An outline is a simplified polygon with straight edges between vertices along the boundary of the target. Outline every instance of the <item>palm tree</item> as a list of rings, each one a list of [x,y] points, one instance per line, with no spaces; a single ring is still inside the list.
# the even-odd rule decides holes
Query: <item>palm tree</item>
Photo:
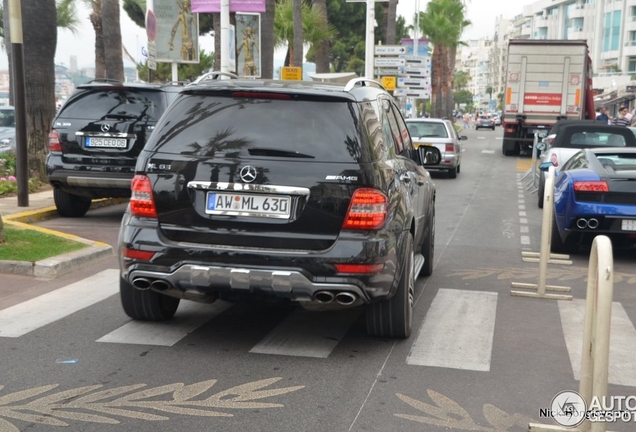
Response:
[[[391,45],[396,43],[396,20],[398,0],[389,0],[385,10],[386,10],[386,27],[385,44]]]
[[[105,62],[104,39],[102,17],[102,7],[101,0],[84,0],[91,8],[91,12],[89,16],[89,19],[95,31],[95,78],[105,78]]]
[[[303,36],[302,13],[303,0],[293,0],[293,43],[290,50],[290,66],[297,66],[302,67],[304,62]],[[292,49],[297,46],[297,49]]]
[[[336,34],[335,29],[324,20],[324,15],[313,5],[311,6],[306,3],[302,3],[302,16],[303,40],[313,45],[321,41],[332,41]],[[293,0],[281,0],[277,5],[275,10],[274,33],[275,46],[279,47],[288,46],[288,51],[287,58],[291,59],[294,51],[293,24]]]
[[[22,19],[26,109],[28,169],[31,176],[37,178],[43,182],[47,182],[45,161],[48,150],[47,146],[49,129],[56,111],[55,102],[55,68],[54,59],[57,41],[57,17],[55,0],[21,0]],[[4,14],[4,34],[6,47],[10,47],[10,22],[8,18],[8,0],[3,0]],[[9,66],[12,67],[12,59],[9,54]]]
[[[456,51],[459,44],[461,35],[464,28],[470,25],[470,21],[464,19],[465,5],[459,0],[433,0],[428,3],[426,13],[420,13],[420,30],[426,35],[433,46],[431,82],[432,86],[431,101],[431,114],[435,117],[451,117],[453,101],[453,81]]]
[[[113,79],[124,82],[124,76],[121,33],[119,0],[101,0],[101,12],[104,47],[105,73],[105,78]]]
[[[321,40],[323,41],[318,41],[314,44],[316,71],[318,73],[326,73],[330,72],[330,44],[328,40]],[[324,25],[326,25],[328,21],[327,7],[326,0],[314,0],[313,4],[319,14],[321,14],[324,21]]]

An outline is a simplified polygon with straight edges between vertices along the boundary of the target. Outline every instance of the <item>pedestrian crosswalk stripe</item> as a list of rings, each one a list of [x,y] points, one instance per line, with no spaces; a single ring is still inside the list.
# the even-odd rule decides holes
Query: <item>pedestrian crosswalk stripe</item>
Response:
[[[607,380],[611,384],[636,387],[636,330],[621,303],[613,302],[610,333],[609,375]],[[563,331],[575,379],[580,380],[580,371],[585,315],[585,300],[576,299],[571,301],[558,301],[559,309]]]
[[[233,304],[219,300],[212,304],[203,304],[192,301],[182,301],[173,319],[164,322],[132,321],[97,340],[97,342],[163,346],[172,346],[205,323],[229,308]]]
[[[337,345],[343,338],[362,311],[353,309],[349,310],[313,312],[298,308],[268,334],[265,338],[251,349],[250,353],[268,354],[320,358],[327,358]]]
[[[443,367],[466,370],[485,371],[490,371],[491,358],[497,302],[497,293],[491,292],[445,289],[440,288],[432,303],[416,340],[413,344],[406,364],[413,365]]]
[[[119,269],[108,269],[87,278],[64,287],[0,311],[0,337],[19,337],[99,302],[111,296],[119,291]]]

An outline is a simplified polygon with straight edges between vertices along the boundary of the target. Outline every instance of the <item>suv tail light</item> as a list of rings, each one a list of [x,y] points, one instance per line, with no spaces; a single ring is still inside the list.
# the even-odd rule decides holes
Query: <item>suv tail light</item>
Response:
[[[343,229],[366,230],[372,230],[381,228],[386,220],[388,204],[388,199],[385,194],[375,189],[369,188],[360,188],[355,191],[352,197],[343,225]]]
[[[149,177],[142,175],[136,175],[133,179],[131,185],[132,195],[130,201],[130,207],[132,215],[139,217],[153,218],[157,218],[157,214],[152,191],[152,187]]]
[[[454,144],[452,143],[448,143],[446,144],[445,145],[445,151],[453,153],[454,151]]]
[[[49,138],[48,142],[49,150],[52,152],[61,152],[62,150],[61,144],[59,138],[59,134],[57,130],[56,129],[52,129],[49,134]]]
[[[609,192],[609,188],[606,181],[574,181],[574,190],[581,192]]]

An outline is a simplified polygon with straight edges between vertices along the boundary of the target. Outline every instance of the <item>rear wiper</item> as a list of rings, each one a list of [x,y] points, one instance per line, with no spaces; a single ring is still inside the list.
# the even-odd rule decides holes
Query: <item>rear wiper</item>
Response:
[[[278,149],[268,148],[248,148],[248,154],[256,156],[276,156],[281,157],[304,158],[315,158],[315,156],[310,155],[292,151]]]
[[[116,114],[110,113],[103,116],[104,119],[108,118],[125,119],[137,119],[140,117],[139,116],[123,114]]]

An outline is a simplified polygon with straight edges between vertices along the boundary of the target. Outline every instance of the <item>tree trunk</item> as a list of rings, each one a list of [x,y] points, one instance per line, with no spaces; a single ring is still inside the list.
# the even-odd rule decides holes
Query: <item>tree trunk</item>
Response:
[[[54,59],[57,41],[56,10],[56,0],[21,0],[24,38],[24,58],[27,134],[27,150],[29,157],[28,165],[31,175],[38,178],[43,182],[47,182],[45,161],[48,151],[48,136],[50,127],[56,111],[55,98],[55,68]]]
[[[120,15],[119,0],[102,0],[102,24],[104,51],[105,69],[105,78],[117,80],[123,82],[125,79],[123,65],[122,43],[121,36]]]
[[[444,116],[441,105],[442,103],[442,82],[444,78],[443,75],[443,63],[445,59],[443,53],[444,49],[440,46],[435,46],[433,52],[432,59],[431,82],[432,86],[431,97],[431,117],[440,118]]]
[[[5,236],[4,225],[3,220],[1,214],[0,215],[0,244],[5,242]]]
[[[95,78],[105,78],[105,64],[104,41],[103,36],[102,15],[101,0],[92,0],[92,11],[89,17],[90,20],[95,32]]]
[[[315,53],[316,73],[330,73],[330,41],[324,40],[315,45]],[[326,4],[326,0],[314,0],[314,5],[318,10],[324,18],[325,22],[328,22],[327,8]]]
[[[266,4],[266,12],[261,15],[261,77],[265,79],[273,79],[274,67],[273,61],[274,57],[274,18],[275,14],[276,0],[265,0]]]
[[[396,19],[398,0],[389,0],[388,5],[388,11],[386,24],[386,28],[385,43],[388,45],[392,45],[396,43]]]
[[[303,0],[293,0],[293,38],[291,62],[292,62],[291,66],[302,67],[303,65],[304,53],[303,40],[302,15],[302,4]]]
[[[10,26],[9,5],[8,7],[9,0],[3,0],[3,18],[4,42],[8,60],[8,67],[9,73],[11,76],[12,66],[12,56],[11,45],[10,30]],[[13,106],[14,104],[12,78],[9,81],[9,105]]]

